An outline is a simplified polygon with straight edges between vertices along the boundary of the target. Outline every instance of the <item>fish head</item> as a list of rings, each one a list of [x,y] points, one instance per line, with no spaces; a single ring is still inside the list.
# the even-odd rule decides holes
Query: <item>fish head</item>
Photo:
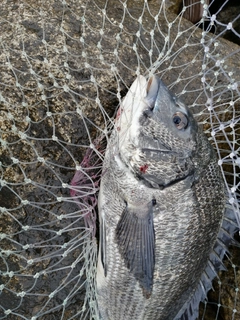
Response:
[[[119,109],[116,121],[117,141],[117,149],[122,160],[129,169],[138,177],[142,179],[151,187],[163,188],[171,184],[189,177],[193,178],[196,164],[195,160],[199,142],[198,125],[191,112],[187,106],[171,93],[161,80],[157,76],[153,76],[147,81],[144,76],[139,76],[132,85],[122,104]]]

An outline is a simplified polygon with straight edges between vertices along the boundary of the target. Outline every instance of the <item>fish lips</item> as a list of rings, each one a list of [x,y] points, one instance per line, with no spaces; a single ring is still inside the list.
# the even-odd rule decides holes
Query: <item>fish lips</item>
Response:
[[[150,114],[151,110],[153,113],[158,112],[160,111],[160,107],[161,107],[161,112],[163,108],[161,106],[165,105],[166,103],[166,110],[168,110],[169,100],[172,100],[173,95],[169,92],[167,88],[161,80],[157,76],[153,75],[148,81],[146,91],[146,95],[145,100],[148,106],[148,109],[144,111],[149,114]]]
[[[165,87],[162,81],[157,76],[153,75],[148,81],[146,91],[146,95],[145,99],[151,111],[152,110],[153,110],[155,106],[155,103],[159,94],[163,94],[161,92],[163,87]]]
[[[159,108],[156,101],[160,100],[159,97],[161,98],[164,96],[166,87],[165,87],[163,83],[157,76],[153,75],[148,81],[146,85],[144,101],[145,103],[145,109],[142,110],[142,115],[139,120],[140,124],[140,125],[144,125],[146,118],[151,117],[153,117],[154,112],[158,111]]]

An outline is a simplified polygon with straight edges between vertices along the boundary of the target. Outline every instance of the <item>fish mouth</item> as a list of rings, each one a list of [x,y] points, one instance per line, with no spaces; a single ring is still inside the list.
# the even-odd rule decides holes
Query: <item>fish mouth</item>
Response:
[[[147,84],[146,93],[147,94],[145,98],[146,101],[148,105],[149,109],[150,110],[152,111],[154,109],[156,100],[157,98],[158,93],[160,89],[161,84],[161,80],[156,76],[154,75],[150,77]]]

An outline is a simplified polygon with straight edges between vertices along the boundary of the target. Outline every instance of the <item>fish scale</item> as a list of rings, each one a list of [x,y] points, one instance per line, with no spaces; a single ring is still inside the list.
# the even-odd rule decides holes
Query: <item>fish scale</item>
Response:
[[[139,76],[131,87],[121,106],[122,112],[117,117],[115,126],[108,144],[105,157],[99,197],[100,243],[97,272],[97,295],[99,312],[102,320],[141,320],[176,320],[181,319],[196,320],[199,302],[204,300],[217,271],[222,267],[221,261],[226,250],[224,244],[228,245],[236,228],[232,212],[225,209],[226,204],[224,185],[215,153],[207,138],[197,124],[188,108],[168,91],[160,79],[154,76],[148,84],[144,77]],[[184,129],[176,127],[182,118],[189,123]],[[232,227],[224,233],[223,229],[227,226],[226,219],[231,220]],[[176,123],[171,120],[176,114],[181,116]]]

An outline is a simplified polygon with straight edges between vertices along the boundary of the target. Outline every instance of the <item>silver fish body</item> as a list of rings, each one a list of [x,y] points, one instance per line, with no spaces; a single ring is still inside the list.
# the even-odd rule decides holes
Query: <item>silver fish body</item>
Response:
[[[107,320],[153,320],[197,319],[199,301],[204,299],[214,276],[215,269],[219,268],[225,250],[216,244],[224,224],[225,202],[224,185],[215,154],[207,138],[199,127],[188,108],[173,95],[167,89],[159,78],[154,76],[148,81],[140,75],[132,85],[118,112],[114,129],[109,140],[104,163],[99,198],[100,241],[97,274],[97,295],[99,311],[102,319]]]

